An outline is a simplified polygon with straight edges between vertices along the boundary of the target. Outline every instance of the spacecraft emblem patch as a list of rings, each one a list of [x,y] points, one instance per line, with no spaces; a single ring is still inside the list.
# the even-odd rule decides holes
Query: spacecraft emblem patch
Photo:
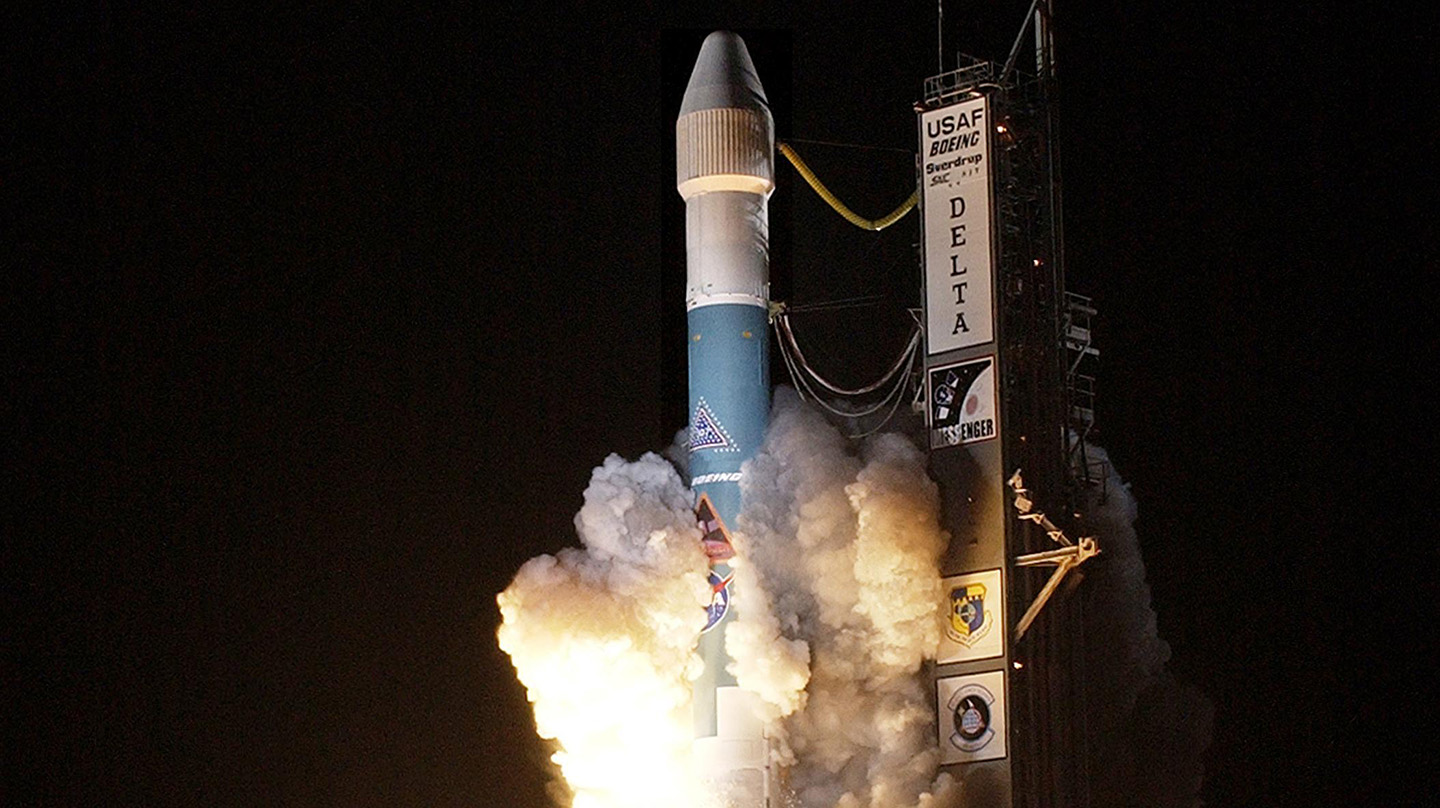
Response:
[[[994,356],[932,368],[928,373],[929,401],[928,414],[932,449],[980,442],[998,437]]]

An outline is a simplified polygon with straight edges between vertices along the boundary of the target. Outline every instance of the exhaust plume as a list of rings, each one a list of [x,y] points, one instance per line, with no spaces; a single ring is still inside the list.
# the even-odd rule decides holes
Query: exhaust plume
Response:
[[[574,808],[656,808],[706,804],[691,773],[690,680],[698,673],[699,657],[693,652],[711,595],[703,577],[707,562],[701,547],[689,493],[671,465],[653,452],[632,463],[612,454],[593,474],[575,522],[582,546],[530,559],[498,599],[503,621],[498,633],[499,646],[509,654],[533,706],[538,734],[559,744],[553,758],[573,795]]]
[[[786,792],[777,803],[796,808],[938,808],[955,803],[960,787],[938,771],[933,697],[923,665],[933,657],[941,631],[939,558],[949,540],[938,524],[938,489],[926,474],[925,454],[900,435],[880,435],[855,445],[786,387],[778,389],[764,445],[745,468],[743,508],[734,531],[736,618],[726,637],[732,672],[741,687],[758,695]],[[582,546],[531,559],[499,598],[503,622],[498,635],[533,703],[538,733],[560,747],[554,756],[577,808],[715,806],[724,801],[702,785],[692,769],[691,686],[702,665],[694,651],[710,597],[691,494],[670,462],[650,453],[632,463],[612,455],[594,473],[575,522]],[[1136,503],[1114,470],[1089,504],[1087,529],[1099,536],[1105,551],[1086,578],[1087,736],[1093,805],[1196,805],[1213,710],[1208,700],[1164,671],[1170,648],[1158,636],[1135,529]],[[681,464],[684,451],[666,451]]]

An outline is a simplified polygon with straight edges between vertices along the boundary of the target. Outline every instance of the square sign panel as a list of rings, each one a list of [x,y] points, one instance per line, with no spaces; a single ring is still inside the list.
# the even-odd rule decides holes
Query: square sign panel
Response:
[[[929,369],[927,375],[928,404],[927,411],[930,430],[930,445],[932,449],[969,444],[993,439],[999,435],[996,400],[996,364],[994,354],[976,359]]]
[[[937,679],[938,732],[942,764],[968,763],[1003,758],[1007,755],[1006,743],[1005,674],[1004,670]]]
[[[1005,620],[1004,611],[1005,596],[1001,570],[996,569],[943,578],[943,589],[945,596],[945,631],[938,652],[936,662],[941,664],[999,657],[1004,653]]]

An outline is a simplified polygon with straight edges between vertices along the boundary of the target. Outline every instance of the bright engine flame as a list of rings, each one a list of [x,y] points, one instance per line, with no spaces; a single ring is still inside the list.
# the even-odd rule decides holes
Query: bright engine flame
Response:
[[[924,681],[923,662],[934,654],[940,630],[938,558],[947,540],[938,525],[938,500],[921,452],[900,436],[884,435],[854,446],[789,390],[778,391],[765,444],[745,469],[744,504],[735,533],[735,618],[725,643],[739,686],[757,695],[775,759],[792,791],[771,804],[811,808],[939,808],[954,794],[947,777],[936,781],[933,692]],[[504,622],[498,634],[533,702],[538,732],[562,747],[554,756],[579,808],[707,808],[727,801],[697,779],[692,761],[691,681],[701,671],[695,648],[710,595],[691,495],[671,466],[653,454],[631,464],[613,456],[595,471],[576,522],[583,546],[530,560],[499,599]]]
[[[533,705],[538,734],[557,741],[560,747],[553,757],[574,796],[574,808],[640,808],[703,805],[691,769],[691,681],[700,663],[693,650],[710,596],[703,575],[706,564],[687,491],[671,465],[652,453],[631,464],[611,455],[594,473],[576,524],[583,546],[529,560],[498,599],[503,620],[497,639],[512,661]]]

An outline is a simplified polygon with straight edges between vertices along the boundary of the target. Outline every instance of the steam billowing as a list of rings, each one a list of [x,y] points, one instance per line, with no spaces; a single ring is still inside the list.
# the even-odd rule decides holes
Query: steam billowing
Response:
[[[1138,507],[1127,486],[1109,464],[1104,450],[1091,446],[1091,459],[1108,462],[1103,502],[1099,491],[1092,493],[1088,529],[1098,535],[1104,554],[1087,565],[1083,594],[1086,620],[1087,746],[1091,759],[1091,803],[1096,806],[1196,806],[1203,773],[1203,754],[1209,743],[1214,708],[1202,694],[1177,680],[1163,668],[1170,657],[1170,647],[1159,637],[1135,527]]]
[[[739,685],[758,693],[783,720],[775,728],[782,760],[789,764],[789,783],[803,806],[914,806],[931,787],[938,761],[933,724],[933,694],[920,675],[922,663],[933,655],[941,633],[938,559],[948,539],[938,526],[938,493],[926,474],[924,455],[900,435],[881,435],[862,444],[858,457],[840,434],[785,388],[778,392],[767,439],[742,484],[745,505],[739,521],[737,587],[746,599],[726,637]]]
[[[853,445],[787,389],[778,390],[764,447],[746,467],[743,510],[735,527],[736,617],[726,635],[736,681],[759,696],[790,794],[781,804],[806,808],[936,808],[955,804],[961,788],[937,771],[933,689],[923,671],[941,636],[939,558],[949,538],[938,528],[938,495],[921,451],[899,435],[881,435]],[[499,599],[504,622],[498,635],[534,705],[538,732],[561,747],[555,757],[578,808],[713,805],[691,771],[691,681],[700,669],[694,648],[710,595],[689,493],[671,463],[651,453],[630,464],[613,455],[595,471],[575,523],[583,546],[530,560]],[[1108,499],[1089,510],[1105,554],[1086,580],[1088,733],[1094,805],[1193,805],[1210,718],[1209,704],[1163,672],[1169,649],[1158,639],[1133,527],[1134,503],[1117,478],[1111,478]]]

